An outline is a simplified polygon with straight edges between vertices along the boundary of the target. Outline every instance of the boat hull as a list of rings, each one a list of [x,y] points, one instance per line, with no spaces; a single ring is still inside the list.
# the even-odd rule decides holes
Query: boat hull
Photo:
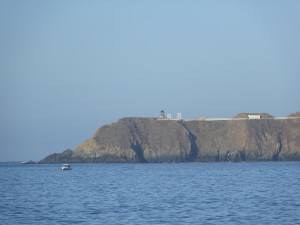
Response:
[[[67,164],[66,164],[62,166],[62,170],[72,170],[70,166]]]

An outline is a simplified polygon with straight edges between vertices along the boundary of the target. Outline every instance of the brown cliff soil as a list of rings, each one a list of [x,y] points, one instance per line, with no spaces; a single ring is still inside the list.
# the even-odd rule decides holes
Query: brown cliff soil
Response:
[[[300,117],[300,112],[296,112],[298,113],[294,113],[287,116],[289,117]]]

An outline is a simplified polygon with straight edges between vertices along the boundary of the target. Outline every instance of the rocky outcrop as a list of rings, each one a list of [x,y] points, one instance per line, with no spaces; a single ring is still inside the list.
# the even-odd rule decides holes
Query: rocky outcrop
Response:
[[[63,163],[71,161],[75,161],[72,159],[73,153],[73,151],[69,149],[68,149],[61,153],[55,153],[50,155],[43,159],[44,160],[39,161],[39,163]]]
[[[286,117],[292,118],[290,117],[296,117],[300,118],[300,112],[296,112],[296,113],[291,114]]]
[[[246,161],[257,161],[300,160],[300,118],[277,119],[265,113],[262,119],[242,119],[207,121],[203,120],[160,120],[153,118],[124,118],[114,123],[102,127],[96,131],[93,137],[80,144],[74,151],[68,150],[60,154],[53,154],[40,161],[40,163],[67,162],[216,162],[229,161],[233,162]],[[240,114],[235,118],[243,118],[245,114]]]
[[[21,164],[35,164],[37,163],[31,160],[27,161],[21,162]]]

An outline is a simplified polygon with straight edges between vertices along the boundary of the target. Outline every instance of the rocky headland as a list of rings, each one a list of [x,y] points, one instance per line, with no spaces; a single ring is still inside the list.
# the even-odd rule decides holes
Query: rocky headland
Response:
[[[256,161],[300,161],[300,112],[289,115],[290,116],[283,118],[277,118],[265,113],[252,113],[260,118],[250,119],[247,113],[241,113],[230,119],[210,119],[202,118],[195,120],[172,120],[164,118],[123,118],[114,123],[103,126],[97,130],[93,136],[81,144],[73,151],[69,149],[61,153],[56,153],[48,156],[38,163],[44,163],[103,162],[121,162],[126,163],[139,162],[143,163],[174,162],[227,162]]]

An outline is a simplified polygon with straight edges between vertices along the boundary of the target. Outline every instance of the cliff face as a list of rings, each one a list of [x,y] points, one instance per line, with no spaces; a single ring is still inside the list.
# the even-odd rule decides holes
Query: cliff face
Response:
[[[186,161],[190,151],[190,143],[188,135],[188,132],[185,127],[176,121],[161,120],[157,120],[149,118],[124,118],[115,123],[101,127],[92,138],[79,145],[74,152],[74,157],[92,158],[92,161],[101,161],[132,162],[153,162],[176,161]]]
[[[64,162],[204,162],[227,161],[239,161],[300,160],[300,118],[286,119],[254,119],[209,121],[195,120],[188,121],[180,120],[159,120],[152,118],[123,118],[116,122],[102,127],[96,131],[93,137],[79,145],[72,153],[68,152],[64,152]],[[54,162],[61,158],[59,154],[54,154],[39,162],[44,163]]]
[[[198,123],[193,121],[187,123],[190,130],[197,138],[196,143],[200,150],[197,156],[197,161],[226,161],[243,161],[294,160],[300,160],[300,119],[286,120],[263,119],[257,120],[240,120],[214,121]]]

